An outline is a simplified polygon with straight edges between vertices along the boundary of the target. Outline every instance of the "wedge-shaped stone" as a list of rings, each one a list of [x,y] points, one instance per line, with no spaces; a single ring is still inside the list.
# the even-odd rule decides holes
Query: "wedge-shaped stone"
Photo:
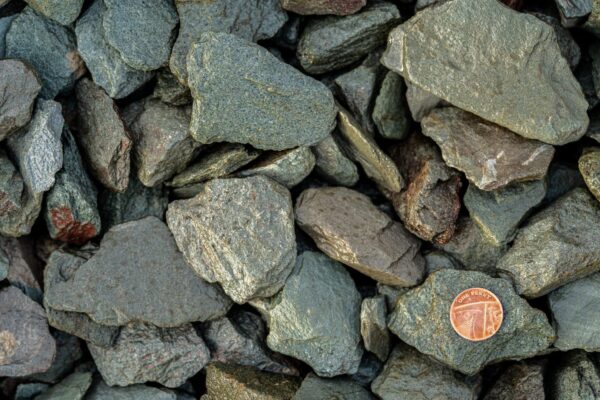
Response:
[[[294,396],[292,400],[309,400],[320,399],[333,400],[337,399],[350,400],[372,400],[374,399],[367,389],[366,389],[359,384],[347,378],[339,378],[329,379],[321,378],[310,372],[303,381],[300,387]]]
[[[312,147],[316,160],[315,171],[325,179],[337,185],[346,186],[352,186],[357,183],[359,176],[357,166],[345,155],[340,146],[332,136],[328,136],[316,145]]]
[[[352,14],[358,11],[366,5],[366,0],[347,0],[343,1],[331,0],[282,0],[281,4],[284,9],[303,15],[321,15],[325,14],[344,15]]]
[[[257,175],[263,175],[272,179],[289,188],[296,186],[306,178],[311,172],[315,165],[315,156],[309,147],[298,147],[298,148],[267,154],[264,158],[260,159],[250,168],[240,171],[237,175],[243,177]]]
[[[600,148],[593,148],[591,149],[587,149],[578,161],[579,170],[590,192],[595,196],[598,201],[600,201]]]

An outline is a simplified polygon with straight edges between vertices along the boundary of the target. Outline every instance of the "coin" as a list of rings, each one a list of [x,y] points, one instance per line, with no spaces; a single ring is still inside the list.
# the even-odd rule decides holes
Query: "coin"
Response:
[[[450,320],[453,328],[462,338],[472,341],[480,341],[485,340],[493,336],[499,329],[503,320],[503,309],[500,301],[495,294],[488,290],[483,288],[471,288],[463,291],[456,296],[450,308]]]

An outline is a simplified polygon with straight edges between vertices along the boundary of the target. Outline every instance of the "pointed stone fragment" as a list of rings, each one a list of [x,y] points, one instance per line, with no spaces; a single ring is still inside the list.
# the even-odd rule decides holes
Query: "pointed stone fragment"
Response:
[[[401,77],[392,71],[388,71],[383,80],[373,108],[372,117],[374,122],[377,127],[379,132],[384,138],[391,139],[403,139],[408,133],[410,126],[410,119],[408,115],[408,110],[404,95],[406,91],[406,87]]]
[[[555,0],[556,5],[560,14],[562,25],[568,28],[574,27],[580,24],[592,11],[592,0]]]
[[[590,148],[592,149],[587,149],[578,161],[579,169],[587,187],[591,193],[595,196],[598,201],[600,201],[600,148]]]
[[[17,16],[19,14],[13,14],[13,15],[0,18],[0,58],[5,58],[6,42],[5,40],[7,32],[12,22]],[[2,1],[6,0],[0,0],[0,7],[2,7]],[[41,90],[41,85],[40,88]]]
[[[40,303],[42,298],[42,288],[40,281],[43,267],[34,254],[34,242],[29,238],[8,238],[0,237],[0,249],[5,256],[5,260],[8,265],[7,279],[10,285],[18,288],[31,299]]]
[[[81,400],[84,398],[85,394],[92,383],[92,372],[75,372],[37,397],[35,397],[35,400]]]
[[[13,213],[21,209],[24,186],[22,177],[10,160],[3,148],[0,152],[0,217],[6,216],[8,214]]]
[[[328,136],[312,148],[316,161],[315,170],[321,177],[334,184],[342,186],[352,186],[358,182],[359,176],[357,167],[343,152],[340,146],[332,136]]]
[[[63,25],[68,25],[75,21],[81,11],[84,1],[85,0],[26,0],[27,4],[33,8],[33,9],[47,17]]]
[[[574,70],[579,64],[581,57],[581,51],[579,46],[572,36],[569,30],[562,26],[559,19],[549,15],[538,12],[532,12],[531,14],[550,25],[553,29],[562,55],[568,62],[571,69]]]
[[[354,14],[367,4],[367,0],[346,0],[341,2],[334,0],[282,0],[281,5],[285,9],[301,15],[325,15],[329,14],[338,15],[347,15]]]
[[[300,387],[292,399],[293,400],[311,400],[315,399],[332,400],[340,399],[347,400],[372,400],[374,399],[367,389],[355,382],[346,378],[337,378],[329,379],[321,378],[310,372],[303,381]]]
[[[387,327],[387,308],[384,296],[379,295],[375,297],[366,298],[362,301],[360,317],[361,323],[361,334],[364,344],[366,350],[373,353],[382,361],[386,361],[390,348],[390,336]]]
[[[243,170],[235,175],[242,177],[257,175],[263,175],[268,177],[289,188],[294,187],[306,178],[311,172],[315,165],[315,157],[309,147],[298,147],[298,148],[271,153],[260,159],[250,168]]]
[[[153,98],[158,98],[165,103],[176,106],[184,106],[192,103],[192,99],[190,91],[188,87],[180,83],[175,76],[165,69],[158,72],[157,83],[153,93]]]

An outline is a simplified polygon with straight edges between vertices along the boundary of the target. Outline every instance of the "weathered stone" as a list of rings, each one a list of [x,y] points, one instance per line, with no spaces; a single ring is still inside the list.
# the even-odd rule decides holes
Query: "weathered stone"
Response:
[[[210,361],[210,354],[202,339],[198,335],[191,324],[186,324],[173,328],[158,328],[148,324],[132,323],[122,328],[119,336],[113,346],[106,348],[89,344],[88,347],[96,365],[105,382],[111,386],[124,386],[151,381],[173,388],[184,384],[186,380],[201,370]]]
[[[369,5],[356,14],[344,17],[333,16],[310,20],[303,32],[298,47],[297,56],[304,70],[312,74],[318,74],[342,68],[359,60],[365,55],[384,44],[389,30],[400,22],[400,13],[394,4],[385,2],[376,2]]]
[[[281,289],[294,266],[296,251],[292,206],[289,192],[281,185],[263,176],[245,178],[215,179],[205,184],[201,192],[192,199],[171,202],[167,211],[167,221],[179,248],[196,273],[209,282],[218,282],[235,302],[242,304],[253,298],[271,296]]]
[[[62,381],[35,398],[35,400],[80,400],[82,399],[92,383],[92,372],[74,372]]]
[[[588,110],[590,110],[600,103],[600,100],[597,95],[594,83],[593,76],[593,72],[592,63],[589,55],[583,53],[580,63],[574,72],[574,74],[579,83],[581,87],[587,102],[588,102]]]
[[[588,49],[588,53],[590,57],[591,61],[591,73],[593,84],[595,88],[596,97],[600,91],[600,46],[596,43],[592,43]]]
[[[15,19],[18,14],[15,14],[10,16],[0,18],[0,57],[1,59],[5,58],[6,40],[5,42],[6,35],[11,23]],[[0,8],[2,3],[3,0],[0,0]]]
[[[35,101],[41,88],[40,82],[35,72],[26,64],[19,60],[0,60],[0,140],[5,139],[8,135],[25,126],[31,119]]]
[[[510,242],[514,237],[517,228],[533,209],[546,197],[546,182],[542,180],[514,184],[495,191],[482,191],[470,183],[464,197],[464,203],[469,212],[471,219],[479,226],[486,238],[497,246]]]
[[[583,28],[592,33],[596,36],[600,36],[600,0],[592,0],[592,8],[591,13],[586,21],[583,26]]]
[[[125,63],[138,70],[145,71],[151,71],[167,65],[175,37],[175,29],[179,20],[174,6],[171,1],[157,0],[130,0],[125,2],[117,0],[103,0],[106,8],[103,19],[104,34],[107,41],[118,52]]]
[[[64,122],[61,112],[60,104],[52,100],[41,100],[37,103],[32,121],[26,128],[10,136],[7,141],[7,146],[21,173],[24,182],[30,193],[35,194],[40,194],[49,190],[55,184],[55,174],[62,168],[63,160],[61,138]]]
[[[176,5],[180,20],[179,35],[173,47],[170,60],[170,68],[173,73],[182,83],[186,83],[188,72],[186,68],[187,57],[193,44],[199,40],[203,32],[221,32],[232,33],[243,39],[255,42],[273,37],[285,23],[287,19],[286,13],[281,9],[280,0],[265,0],[248,3],[235,0],[199,1],[175,0]],[[239,63],[240,58],[235,61]]]
[[[236,400],[240,399],[257,400],[291,400],[300,383],[299,378],[265,372],[255,369],[251,367],[230,365],[215,363],[208,366],[206,370],[207,372],[206,383],[208,400]]]
[[[576,166],[559,162],[551,163],[547,176],[547,193],[543,203],[547,204],[552,202],[573,189],[577,187],[584,187],[585,185],[584,181]]]
[[[595,230],[600,224],[600,204],[585,189],[577,188],[565,195],[531,218],[526,226],[520,229],[512,247],[498,262],[497,269],[509,276],[513,281],[518,293],[529,298],[539,297],[567,283],[600,270],[600,244],[595,238]]]
[[[562,24],[568,28],[576,26],[585,20],[585,17],[592,12],[592,0],[555,0],[561,19]]]
[[[366,350],[375,354],[380,360],[384,361],[387,359],[390,349],[390,336],[387,327],[387,308],[384,296],[378,296],[364,299],[361,304],[360,323],[361,334],[364,344]]]
[[[485,274],[473,271],[460,271],[447,269],[431,274],[424,284],[399,297],[388,324],[390,329],[394,333],[404,342],[456,370],[469,375],[475,374],[488,364],[509,359],[521,359],[531,357],[545,350],[554,340],[554,332],[543,312],[533,308],[517,294],[508,280],[492,278]],[[464,290],[473,287],[486,288],[494,293],[501,301],[504,309],[503,322],[495,335],[484,341],[472,342],[460,337],[451,326],[448,311],[455,297]],[[427,323],[422,323],[424,315],[427,315]]]
[[[400,172],[407,179],[407,187],[399,193],[388,193],[398,215],[408,230],[422,239],[440,244],[447,243],[453,236],[461,206],[460,191],[462,185],[460,176],[458,172],[448,167],[443,161],[438,148],[433,142],[419,134],[412,134],[407,140],[392,147],[390,154]]]
[[[393,193],[398,192],[404,187],[404,181],[395,164],[379,147],[375,141],[374,138],[363,132],[356,120],[345,110],[340,107],[338,115],[338,129],[334,132],[334,136],[340,140],[338,142],[350,157],[360,164],[363,168],[366,174],[377,184]]]
[[[110,46],[105,37],[102,23],[104,14],[106,10],[103,0],[96,0],[76,23],[75,30],[79,52],[91,74],[95,83],[104,89],[110,97],[119,99],[129,95],[153,77],[153,73],[136,70],[125,63],[121,58],[117,50]]]
[[[315,165],[315,157],[310,148],[306,147],[297,147],[297,148],[269,154],[262,158],[248,169],[243,170],[236,174],[241,177],[260,175],[266,176],[289,188],[296,186],[310,174]]]
[[[86,158],[91,171],[102,184],[113,191],[122,192],[127,188],[130,166],[130,152],[132,144],[118,110],[112,99],[103,90],[85,77],[77,84],[76,91],[78,105],[80,130],[76,136]]]
[[[585,352],[570,352],[562,356],[557,362],[556,369],[550,376],[548,380],[549,384],[548,391],[552,398],[558,400],[581,400],[594,399],[600,396],[600,375],[597,367]]]
[[[320,249],[332,258],[345,264],[382,283],[398,286],[414,286],[422,280],[424,271],[424,261],[419,253],[420,243],[405,230],[400,223],[394,221],[372,204],[368,197],[356,191],[341,187],[327,187],[316,189],[306,189],[298,198],[295,209],[297,223],[315,242]]]
[[[371,385],[372,391],[383,400],[392,400],[406,398],[416,398],[427,400],[445,399],[450,400],[477,400],[481,386],[481,379],[478,375],[471,377],[467,377],[435,362],[426,356],[403,344],[395,347],[382,372]]]
[[[483,400],[512,400],[516,399],[539,400],[545,400],[543,368],[540,364],[531,364],[519,363],[508,367],[499,377],[485,396]]]
[[[409,109],[414,120],[420,122],[422,118],[429,114],[430,111],[440,105],[445,103],[442,99],[406,81],[407,90],[406,91],[406,98]]]
[[[15,400],[33,400],[36,396],[40,394],[49,388],[49,385],[41,383],[22,383],[17,386],[14,397]]]
[[[294,396],[292,400],[312,400],[316,399],[325,400],[334,400],[338,399],[347,400],[374,400],[373,396],[364,388],[358,384],[348,379],[344,378],[327,379],[321,378],[310,372],[303,381],[300,387]]]
[[[331,0],[282,0],[282,7],[285,9],[301,15],[325,15],[330,14],[343,16],[353,14],[357,12],[366,5],[367,1],[365,0],[347,0],[343,1]]]
[[[577,66],[581,58],[581,51],[579,46],[573,38],[568,30],[561,25],[560,20],[552,16],[537,12],[532,12],[531,14],[550,25],[553,29],[562,55],[568,62],[571,69],[574,70]]]
[[[18,237],[29,234],[33,225],[40,213],[42,207],[43,197],[43,193],[30,193],[29,189],[26,186],[21,197],[21,203],[17,209],[0,216],[0,234],[5,236],[14,237]]]
[[[592,194],[600,201],[600,148],[590,148],[580,157],[578,163],[579,169],[587,187]]]
[[[4,216],[8,214],[13,213],[21,208],[24,187],[23,186],[23,180],[17,169],[15,167],[4,150],[0,148],[0,216]]]
[[[368,387],[372,381],[376,378],[383,368],[383,363],[372,353],[368,352],[364,352],[358,369],[356,373],[349,375],[349,378],[354,382],[364,387]]]
[[[55,340],[57,350],[52,364],[50,368],[44,372],[32,375],[29,378],[33,380],[51,383],[55,383],[59,381],[72,371],[76,363],[81,359],[83,355],[80,343],[76,337],[56,329],[52,334]]]
[[[407,105],[403,95],[406,91],[405,85],[401,77],[392,71],[388,71],[382,83],[374,105],[372,116],[380,134],[385,138],[390,139],[403,139],[408,133],[410,126],[410,120],[408,114]]]
[[[599,110],[594,110],[590,112],[590,124],[587,131],[586,136],[590,137],[591,138],[597,142],[600,143],[600,112],[597,111]]]
[[[111,326],[122,325],[132,322],[150,323],[163,328],[176,327],[188,322],[209,320],[221,316],[229,309],[230,302],[217,287],[208,284],[196,275],[178,251],[174,240],[165,224],[153,216],[140,220],[115,226],[104,235],[98,252],[74,271],[71,278],[55,284],[52,290],[46,290],[45,303],[56,310],[86,313],[94,322]]]
[[[316,161],[315,170],[320,176],[336,185],[347,186],[352,186],[358,182],[359,177],[358,170],[355,164],[349,159],[345,155],[338,144],[332,136],[328,136],[312,148]]]
[[[51,365],[56,352],[55,342],[49,331],[44,310],[41,306],[32,300],[15,287],[8,287],[0,290],[0,376],[20,377],[47,370]]]
[[[46,196],[45,209],[44,215],[49,234],[53,239],[76,244],[83,244],[100,233],[101,224],[98,209],[96,188],[87,174],[76,144],[69,130],[65,129],[63,133],[63,169],[57,173],[55,184]]]
[[[439,270],[446,269],[462,269],[462,267],[449,255],[442,251],[435,250],[427,253],[424,257],[426,264],[426,270],[428,275]]]
[[[153,97],[158,98],[165,103],[176,106],[181,106],[191,104],[192,100],[191,94],[189,88],[178,81],[176,77],[167,70],[162,70],[158,72],[157,83],[153,93]]]
[[[125,387],[110,387],[103,381],[99,381],[87,392],[86,400],[139,400],[143,399],[162,400],[177,400],[176,394],[162,389],[139,384]]]
[[[202,143],[211,143],[224,141],[248,144],[260,149],[282,150],[295,147],[316,144],[330,133],[335,123],[335,108],[332,94],[325,85],[303,74],[291,66],[282,62],[262,47],[229,34],[209,32],[201,35],[200,40],[193,45],[188,56],[189,84],[194,101],[190,131],[193,138]]]
[[[3,253],[5,257],[5,261],[8,265],[7,279],[10,285],[18,288],[31,299],[39,303],[42,298],[42,288],[39,281],[43,267],[35,256],[34,251],[34,242],[28,238],[21,238],[17,239],[0,237],[0,249]]]
[[[53,98],[60,93],[64,93],[72,88],[78,78],[85,73],[85,68],[76,48],[75,37],[69,29],[36,13],[33,9],[26,7],[12,22],[6,36],[6,58],[22,59],[34,68],[42,82],[41,97],[47,99]]]
[[[84,2],[84,0],[25,0],[28,5],[41,14],[63,25],[68,25],[75,21],[79,15]]]
[[[441,148],[442,156],[448,165],[464,172],[469,180],[482,190],[494,190],[515,182],[527,181],[540,179],[544,177],[554,154],[554,147],[537,141],[525,139],[499,126],[485,121],[474,115],[459,109],[449,107],[441,109],[436,109],[429,113],[421,122],[423,133],[434,140]]]
[[[585,133],[589,121],[586,112],[588,106],[581,89],[560,52],[552,27],[532,16],[514,11],[495,0],[482,0],[475,9],[470,0],[453,0],[424,10],[390,33],[387,50],[382,59],[384,65],[403,76],[406,80],[424,90],[484,119],[505,127],[524,137],[560,145],[577,140]]]

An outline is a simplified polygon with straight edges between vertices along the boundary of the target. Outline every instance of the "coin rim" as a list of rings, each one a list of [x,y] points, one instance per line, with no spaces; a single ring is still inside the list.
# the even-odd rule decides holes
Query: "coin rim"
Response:
[[[464,290],[457,294],[451,303],[449,310],[449,318],[454,332],[462,338],[469,341],[476,342],[487,340],[491,338],[496,335],[501,328],[504,320],[504,311],[503,306],[499,298],[491,291],[485,288],[477,287],[472,287]],[[465,336],[460,333],[457,329],[454,323],[452,316],[452,310],[455,303],[458,298],[464,293],[473,290],[482,290],[488,292],[498,303],[500,307],[501,313],[501,320],[499,325],[496,331],[490,335],[486,337],[478,339],[473,339]]]

